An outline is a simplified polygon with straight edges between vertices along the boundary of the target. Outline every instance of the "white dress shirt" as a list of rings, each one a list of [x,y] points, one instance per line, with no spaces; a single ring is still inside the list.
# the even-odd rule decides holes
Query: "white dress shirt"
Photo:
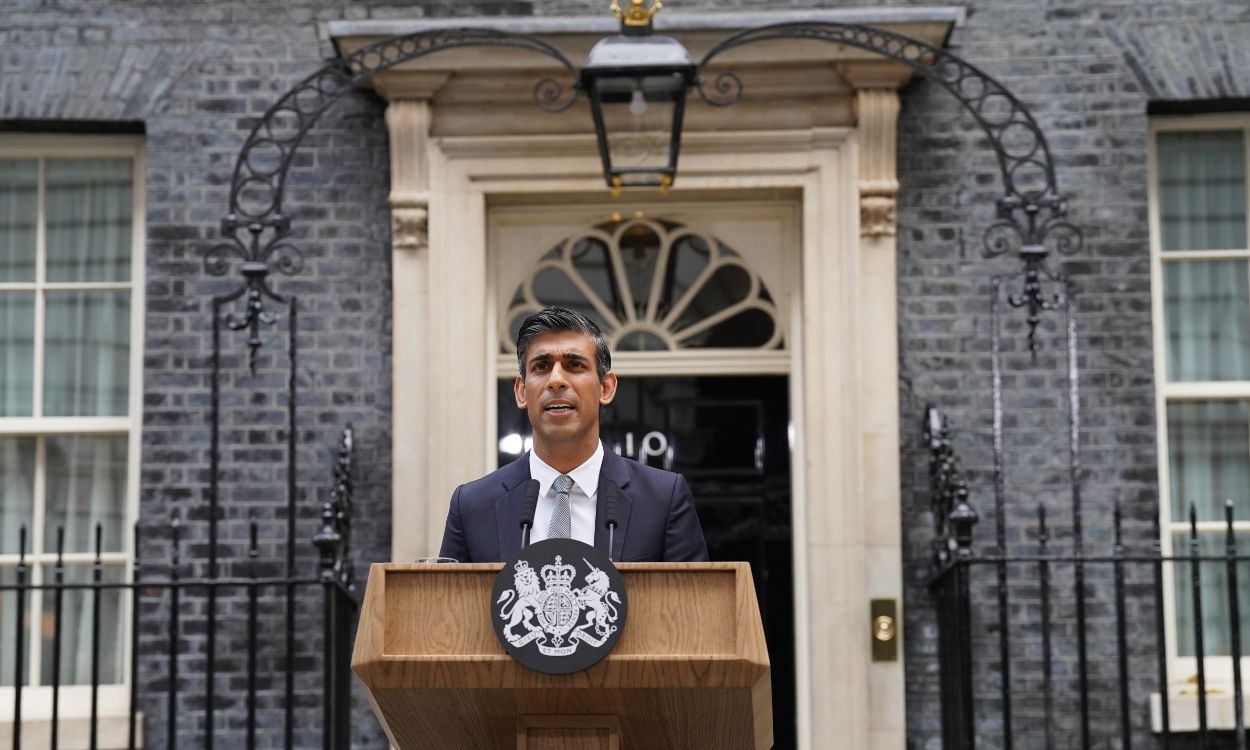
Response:
[[[600,442],[594,454],[582,464],[568,473],[574,482],[569,495],[571,515],[571,538],[593,546],[595,537],[596,500],[600,471],[604,455],[604,448]],[[532,449],[529,455],[530,477],[539,481],[540,491],[536,507],[534,523],[530,533],[530,541],[535,542],[547,539],[547,534],[556,503],[554,482],[561,473],[543,462]]]

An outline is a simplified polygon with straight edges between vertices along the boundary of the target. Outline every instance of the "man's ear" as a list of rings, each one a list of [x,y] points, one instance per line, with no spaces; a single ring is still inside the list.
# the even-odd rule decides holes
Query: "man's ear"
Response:
[[[607,406],[613,401],[617,390],[618,382],[617,377],[614,372],[608,372],[601,383],[602,391],[599,401],[601,406]]]
[[[524,382],[520,376],[517,376],[514,381],[514,396],[518,408],[523,409],[527,409],[527,403],[524,386]]]

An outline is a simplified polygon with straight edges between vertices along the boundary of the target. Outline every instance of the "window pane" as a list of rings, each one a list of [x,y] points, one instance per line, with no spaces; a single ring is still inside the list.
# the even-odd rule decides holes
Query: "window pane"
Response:
[[[1171,499],[1171,518],[1176,522],[1187,521],[1190,503],[1196,506],[1199,520],[1224,520],[1224,500],[1232,498],[1236,505],[1237,519],[1250,519],[1250,408],[1245,401],[1204,401],[1172,403],[1167,406],[1167,420]]]
[[[619,243],[619,252],[624,272],[634,305],[634,314],[639,318],[645,318],[647,306],[650,301],[652,287],[657,268],[657,263],[661,249],[661,240],[650,226],[640,222],[629,225],[621,235]]]
[[[535,274],[532,281],[532,287],[535,299],[541,304],[560,306],[581,313],[594,322],[603,331],[608,332],[612,330],[603,317],[563,270],[552,268],[544,268]]]
[[[688,348],[700,348],[761,347],[773,337],[776,323],[770,314],[760,309],[746,309],[711,327],[683,341],[682,345]]]
[[[734,265],[726,265],[717,269],[695,295],[693,299],[682,312],[672,328],[679,334],[684,329],[696,324],[746,298],[750,292],[752,280],[750,273],[740,266]]]
[[[0,159],[0,282],[31,282],[35,281],[37,201],[37,161],[32,159]]]
[[[49,292],[46,296],[46,315],[44,386],[44,414],[48,416],[91,416],[124,415],[128,412],[130,301],[128,292]]]
[[[133,165],[130,159],[55,159],[46,161],[47,279],[53,282],[89,281],[127,281],[130,277]]]
[[[90,684],[92,664],[92,633],[96,624],[93,618],[93,599],[95,592],[89,589],[63,590],[60,624],[60,684]],[[100,627],[99,678],[101,684],[121,683],[123,654],[122,625],[124,594],[122,589],[100,589]],[[53,590],[45,589],[43,604],[44,643],[42,653],[42,685],[54,684],[53,666],[54,641],[57,619],[55,615],[56,598]],[[78,564],[65,566],[64,583],[91,583],[93,566]],[[102,582],[124,582],[125,569],[124,565],[107,565],[103,571]],[[44,565],[43,573],[45,585],[54,582],[54,566]]]
[[[1169,380],[1250,380],[1250,295],[1247,261],[1241,260],[1171,262],[1164,263],[1165,316],[1167,328],[1167,363]]]
[[[1202,590],[1203,646],[1205,656],[1231,656],[1231,648],[1227,564],[1222,562],[1205,562],[1198,565]],[[1195,621],[1193,606],[1193,567],[1191,563],[1179,562],[1173,564],[1178,655],[1183,656],[1196,656]],[[1226,552],[1226,537],[1223,531],[1213,532],[1199,532],[1199,556],[1224,556]],[[1237,563],[1238,599],[1244,604],[1250,594],[1250,563]],[[1190,555],[1190,542],[1188,530],[1173,532],[1173,557],[1184,557]],[[1250,534],[1236,532],[1237,555],[1250,557]],[[1242,614],[1241,640],[1243,657],[1250,642],[1250,618]]]
[[[0,292],[0,416],[33,416],[34,349],[34,326],[35,294],[26,292]]]
[[[1246,249],[1246,187],[1244,145],[1241,131],[1202,131],[1198,132],[1167,132],[1158,134],[1158,166],[1160,219],[1163,250]]]
[[[18,595],[15,590],[0,591],[0,686],[12,686],[14,682],[16,653],[15,645]],[[33,618],[32,611],[31,595],[28,591],[25,596],[25,604],[22,635],[24,644],[23,684],[29,684],[30,624]],[[16,566],[0,566],[0,585],[14,585],[17,581]],[[31,574],[28,568],[26,582],[29,583]]]
[[[94,552],[94,529],[98,522],[103,528],[102,544],[104,552],[115,552],[124,550],[127,471],[127,436],[63,436],[46,438],[46,457],[47,469],[46,492],[45,551],[55,551],[57,526],[65,526],[65,552]]]
[[[577,241],[572,250],[571,258],[576,271],[605,305],[614,311],[619,319],[624,319],[624,308],[616,286],[608,248],[600,239],[583,237]]]
[[[711,259],[711,251],[704,239],[696,235],[686,235],[674,243],[670,257],[665,287],[657,310],[660,317],[666,316],[670,312],[672,305],[679,301],[704,271]]]
[[[6,437],[0,439],[0,554],[15,554],[19,552],[20,532],[22,525],[27,528],[26,553],[30,553],[33,546],[33,509],[36,438]]]

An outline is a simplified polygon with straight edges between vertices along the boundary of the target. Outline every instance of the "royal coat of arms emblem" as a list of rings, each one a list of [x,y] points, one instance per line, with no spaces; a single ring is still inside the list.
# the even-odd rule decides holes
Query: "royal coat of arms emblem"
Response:
[[[535,543],[525,549],[500,572],[495,584],[493,612],[496,632],[507,651],[525,666],[549,674],[565,674],[585,669],[601,660],[616,643],[626,619],[626,600],[620,575],[610,561],[593,547],[571,539],[557,539]]]

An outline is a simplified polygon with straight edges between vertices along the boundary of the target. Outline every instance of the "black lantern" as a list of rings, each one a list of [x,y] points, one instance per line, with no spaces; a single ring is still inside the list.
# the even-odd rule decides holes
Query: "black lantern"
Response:
[[[631,0],[631,8],[624,12],[613,2],[613,9],[621,20],[621,34],[600,40],[592,49],[580,75],[580,83],[590,102],[606,181],[616,196],[623,187],[658,187],[663,193],[672,185],[676,170],[687,89],[694,83],[696,68],[684,46],[675,39],[654,34],[651,19],[660,8],[659,0],[650,8],[644,7],[646,0]]]

